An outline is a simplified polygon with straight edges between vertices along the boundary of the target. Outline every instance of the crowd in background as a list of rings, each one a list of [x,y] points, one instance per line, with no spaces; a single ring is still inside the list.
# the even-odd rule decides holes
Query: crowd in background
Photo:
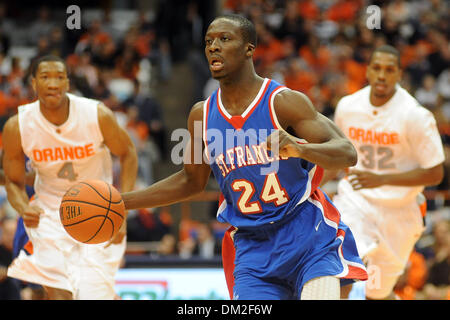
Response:
[[[450,199],[448,192],[450,185],[450,89],[449,5],[445,0],[415,1],[316,0],[235,0],[213,1],[192,0],[181,3],[177,1],[157,1],[153,12],[136,11],[131,23],[125,29],[113,16],[111,10],[104,9],[99,16],[91,19],[78,30],[68,30],[63,19],[51,8],[43,6],[22,16],[13,16],[6,3],[0,3],[0,132],[7,118],[16,113],[18,105],[30,102],[35,99],[29,80],[29,66],[38,58],[49,53],[65,58],[71,83],[71,92],[102,101],[115,111],[121,125],[126,127],[137,147],[139,159],[138,188],[154,183],[154,171],[160,164],[170,160],[168,124],[173,116],[185,115],[187,106],[208,96],[218,87],[217,81],[210,78],[209,70],[203,55],[203,36],[205,29],[216,13],[239,13],[251,19],[256,27],[259,42],[254,54],[255,67],[258,74],[275,79],[291,88],[306,93],[317,109],[332,119],[337,101],[343,96],[354,92],[366,85],[365,69],[372,50],[383,43],[394,45],[401,52],[401,65],[404,71],[401,85],[417,98],[421,104],[434,113],[446,150],[445,178],[439,186],[426,189],[430,191],[447,191],[447,196],[429,197],[428,227],[412,255],[407,270],[396,286],[396,293],[404,299],[450,299],[449,283],[450,241]],[[130,214],[128,225],[128,240],[158,242],[152,257],[177,255],[185,260],[197,255],[208,259],[220,254],[220,243],[224,228],[215,223],[215,202],[211,207],[210,220],[185,222],[184,227],[174,228],[174,220],[168,208],[138,210]],[[165,113],[163,104],[152,91],[156,84],[163,85],[173,78],[173,64],[184,64],[191,66],[193,87],[191,101],[180,101],[180,114],[174,115]],[[5,192],[1,189],[0,198],[2,203],[0,217],[4,217],[0,226],[0,265],[7,265],[8,240],[7,221],[11,211],[6,200]],[[381,10],[381,22],[379,28],[370,29],[367,23],[369,14],[366,10],[369,5],[377,5]],[[0,267],[0,283],[4,280]]]

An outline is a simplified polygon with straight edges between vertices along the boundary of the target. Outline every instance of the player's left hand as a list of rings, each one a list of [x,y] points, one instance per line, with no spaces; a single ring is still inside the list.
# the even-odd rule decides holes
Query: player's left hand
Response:
[[[278,155],[282,157],[301,157],[301,147],[286,131],[282,130],[276,130],[269,135],[266,140],[265,145],[268,150],[272,151],[274,155]]]
[[[110,245],[115,244],[120,244],[123,240],[127,233],[127,226],[126,219],[124,219],[124,220],[121,227],[118,232],[113,238],[109,240],[105,246],[105,248],[108,248]]]
[[[383,176],[375,173],[365,171],[361,171],[353,169],[350,169],[348,173],[348,179],[354,190],[358,190],[366,188],[375,188],[380,186],[384,184]]]

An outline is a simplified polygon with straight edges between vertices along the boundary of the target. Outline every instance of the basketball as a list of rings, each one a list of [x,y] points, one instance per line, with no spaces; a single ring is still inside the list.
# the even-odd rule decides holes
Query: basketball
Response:
[[[64,228],[71,237],[80,242],[88,244],[96,244],[108,241],[117,234],[123,222],[125,215],[125,207],[119,191],[109,184],[103,181],[97,180],[86,180],[77,183],[68,190],[63,197],[60,206],[60,219]]]

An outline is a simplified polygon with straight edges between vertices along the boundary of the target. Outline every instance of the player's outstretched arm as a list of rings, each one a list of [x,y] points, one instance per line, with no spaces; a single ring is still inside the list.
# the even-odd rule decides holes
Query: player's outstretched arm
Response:
[[[4,150],[3,157],[3,165],[5,177],[5,187],[7,192],[8,200],[12,206],[24,220],[25,225],[28,227],[37,227],[42,209],[29,206],[29,199],[25,189],[26,174],[25,171],[25,158],[22,147],[18,120],[18,116],[16,114],[6,122],[3,132],[3,146]]]
[[[280,155],[298,157],[309,161],[316,164],[325,169],[341,169],[355,165],[357,161],[357,153],[351,142],[347,139],[340,129],[329,119],[318,112],[316,110],[307,96],[299,92],[292,90],[285,90],[276,95],[274,102],[274,107],[276,115],[281,126],[284,130],[277,131],[279,137],[279,143]],[[308,142],[304,144],[299,144],[296,139],[286,132],[289,127],[295,132],[296,138],[301,138]],[[272,144],[269,138],[269,149]]]
[[[132,209],[164,206],[186,200],[204,190],[208,181],[211,170],[209,165],[203,161],[195,164],[194,157],[197,153],[203,155],[203,146],[202,135],[198,136],[194,135],[194,122],[202,122],[203,110],[202,111],[203,103],[199,102],[191,110],[188,120],[188,128],[190,135],[190,139],[184,157],[184,164],[183,169],[172,175],[144,189],[137,191],[123,193],[122,196],[126,209]]]

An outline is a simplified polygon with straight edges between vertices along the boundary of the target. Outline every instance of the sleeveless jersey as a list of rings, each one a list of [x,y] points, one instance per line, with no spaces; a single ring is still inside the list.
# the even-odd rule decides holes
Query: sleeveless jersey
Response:
[[[307,200],[317,187],[321,179],[323,170],[314,164],[300,158],[281,158],[274,155],[263,146],[266,139],[274,130],[281,128],[276,117],[273,104],[275,95],[286,88],[273,80],[265,79],[263,84],[258,94],[241,116],[231,116],[224,107],[220,98],[221,90],[217,89],[204,103],[203,116],[203,137],[205,145],[205,153],[222,193],[217,216],[219,221],[229,223],[238,228],[251,228],[280,221],[292,212],[295,207]]]
[[[417,100],[397,84],[396,92],[390,100],[382,106],[376,107],[371,104],[369,99],[370,91],[370,86],[342,98],[337,105],[334,119],[336,123],[355,147],[358,153],[358,161],[354,169],[365,171],[369,171],[380,174],[392,174],[405,172],[417,168],[431,168],[443,162],[445,157],[441,139],[432,113],[420,105]],[[384,185],[376,188],[364,189],[356,191],[362,196],[387,205],[401,205],[415,200],[417,195],[423,190],[424,186],[398,186]],[[345,178],[339,182],[338,189],[340,194],[344,194],[351,186]]]
[[[77,181],[89,179],[98,179],[112,184],[112,160],[109,150],[103,143],[103,137],[98,123],[97,110],[99,101],[76,96],[68,93],[69,102],[69,115],[67,121],[61,125],[57,126],[48,121],[40,111],[40,105],[39,100],[29,104],[19,106],[18,111],[19,126],[23,151],[30,160],[32,166],[36,173],[36,177],[34,185],[36,199],[46,203],[52,209],[58,211],[61,199],[67,190]]]

